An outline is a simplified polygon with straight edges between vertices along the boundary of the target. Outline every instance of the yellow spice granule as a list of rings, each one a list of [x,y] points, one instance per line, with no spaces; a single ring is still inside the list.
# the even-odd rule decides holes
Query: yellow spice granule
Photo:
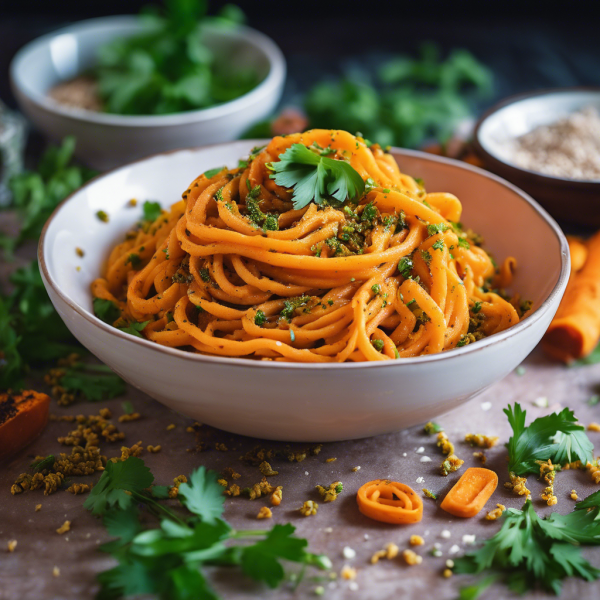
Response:
[[[237,479],[241,478],[241,474],[237,472],[232,468],[231,467],[227,467],[222,471],[222,476],[226,478],[229,477],[233,479]]]
[[[9,540],[7,546],[8,552],[14,552],[16,548],[18,543],[17,540],[12,539],[14,540]]]
[[[156,453],[160,452],[162,448],[161,445],[155,445],[157,446],[149,445],[146,448],[149,453]]]
[[[228,451],[228,447],[223,443],[221,443],[217,442],[216,444],[215,442],[215,448],[217,451],[226,452]]]
[[[84,252],[80,247],[76,247],[75,250],[76,253],[78,257],[84,257],[85,253]]]
[[[505,488],[510,489],[516,494],[522,496],[530,497],[531,493],[527,486],[527,479],[523,477],[516,476],[513,472],[509,473],[510,481],[504,484]]]
[[[71,522],[67,520],[68,521],[65,521],[61,527],[56,530],[57,533],[61,535],[71,530],[70,529]]]
[[[137,412],[135,412],[130,414],[126,414],[119,416],[118,421],[122,423],[127,422],[135,421],[140,419],[141,418],[141,414]]]
[[[278,486],[272,494],[270,499],[272,507],[273,506],[279,506],[282,501],[282,486]]]
[[[317,485],[316,488],[319,493],[323,499],[324,502],[331,502],[336,500],[338,495],[343,491],[343,485],[341,481],[335,481],[326,487],[321,485]]]
[[[445,568],[442,574],[444,578],[449,578],[453,576],[453,573],[451,569],[447,568]]]
[[[59,577],[60,575],[60,569],[56,566],[54,566],[52,571],[52,575],[55,577]]]
[[[180,475],[176,477],[175,476],[174,480],[174,485],[169,489],[168,494],[169,498],[173,499],[178,497],[178,490],[181,483],[187,483],[187,477],[184,475]]]
[[[593,422],[589,424],[587,428],[589,432],[590,431],[599,432],[600,430],[600,424],[596,423],[597,422]]]
[[[342,579],[348,580],[352,580],[356,579],[357,573],[356,569],[353,568],[348,565],[344,565],[340,572],[340,575]]]
[[[474,452],[473,455],[473,457],[479,459],[484,466],[487,460],[487,459],[486,455],[482,452]]]
[[[354,472],[356,472],[360,470],[360,466],[356,466],[351,469]]]
[[[409,542],[412,546],[422,545],[424,544],[424,540],[421,536],[417,535],[411,535]]]
[[[138,203],[137,199],[133,198],[134,199],[130,199],[128,203],[129,206],[133,207],[137,206],[137,202]]]
[[[326,459],[326,462],[329,463],[334,462],[338,459],[335,457],[331,458]]]
[[[578,499],[578,495],[576,491],[576,490],[573,489],[570,494],[570,498],[575,501],[579,500]]]
[[[586,470],[589,474],[594,483],[599,484],[600,482],[600,469],[597,464],[595,464],[588,462],[586,465]]]
[[[228,487],[228,483],[226,479],[225,479],[222,478],[217,480],[217,483],[226,488]]]
[[[497,444],[499,437],[497,436],[488,436],[481,434],[466,434],[465,438],[465,442],[477,447],[484,448],[491,448]]]
[[[189,433],[195,433],[195,429],[191,426],[187,426],[189,427],[186,427],[186,432]]]
[[[278,475],[278,471],[273,470],[269,462],[265,461],[264,461],[260,463],[259,468],[260,472],[266,477]]]
[[[450,455],[454,454],[454,445],[450,441],[446,433],[442,431],[438,433],[437,438],[437,446],[440,447],[443,454]]]
[[[494,509],[489,512],[486,516],[486,520],[495,520],[499,518],[507,508],[505,506],[501,504],[496,504],[497,508]]]
[[[399,552],[399,548],[396,544],[392,543],[388,543],[383,550],[378,551],[373,554],[370,560],[371,564],[376,564],[380,559],[385,558],[390,560],[398,556]]]
[[[403,551],[402,555],[406,563],[411,566],[418,565],[422,563],[422,557],[413,551],[408,549]]]
[[[259,511],[257,515],[257,519],[263,519],[272,518],[272,513],[271,509],[265,506],[259,510]]]
[[[82,494],[88,492],[91,488],[89,484],[83,484],[75,483],[68,487],[66,491],[75,495],[77,495]]]
[[[440,467],[440,471],[441,475],[446,476],[450,473],[458,470],[464,463],[464,461],[453,454],[450,454],[442,463]]]
[[[35,507],[35,511],[38,512],[41,510],[42,506],[42,504],[37,504]]]
[[[170,431],[176,428],[176,425],[174,424],[169,424],[166,429],[168,431]]]
[[[316,515],[318,510],[318,504],[311,500],[309,500],[304,502],[302,507],[299,510],[302,515],[306,517]]]

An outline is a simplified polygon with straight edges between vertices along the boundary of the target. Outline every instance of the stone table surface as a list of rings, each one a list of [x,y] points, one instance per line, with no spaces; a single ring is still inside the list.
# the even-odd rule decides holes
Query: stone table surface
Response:
[[[390,526],[373,521],[358,513],[355,496],[360,485],[374,478],[388,478],[409,484],[416,490],[427,487],[443,496],[461,473],[444,478],[436,473],[442,458],[433,436],[426,436],[421,426],[369,439],[324,444],[322,452],[299,463],[275,460],[272,467],[280,472],[269,481],[284,488],[283,504],[273,509],[273,523],[294,523],[298,535],[308,538],[310,550],[329,554],[337,574],[345,563],[359,570],[355,586],[346,581],[316,581],[319,572],[311,572],[294,591],[289,583],[274,592],[250,581],[230,569],[214,569],[209,576],[223,599],[261,598],[282,600],[315,597],[315,586],[325,585],[327,599],[435,598],[441,600],[457,598],[457,589],[470,580],[463,576],[444,579],[441,575],[452,546],[459,545],[457,556],[470,547],[462,541],[465,534],[483,539],[498,531],[499,523],[486,521],[483,515],[498,502],[518,509],[523,501],[500,486],[479,516],[463,521],[440,510],[439,503],[425,498],[423,521],[411,526]],[[36,455],[65,451],[56,440],[72,428],[68,422],[51,422],[41,437],[21,453],[0,466],[0,600],[88,600],[96,593],[95,574],[112,566],[112,559],[97,550],[108,538],[100,522],[82,507],[84,498],[61,491],[45,497],[40,490],[11,496],[10,485]],[[463,406],[436,419],[456,443],[457,454],[466,460],[463,468],[479,465],[471,447],[461,441],[468,432],[498,435],[502,441],[488,452],[488,466],[498,472],[501,483],[507,479],[505,447],[511,430],[501,409],[518,400],[527,410],[528,420],[569,405],[584,424],[600,420],[600,407],[587,404],[600,380],[600,365],[569,369],[548,361],[538,348],[523,364],[525,371],[521,376],[515,372]],[[204,452],[187,451],[195,447],[194,434],[185,431],[193,421],[168,409],[131,387],[125,396],[102,404],[81,403],[63,409],[52,403],[52,414],[93,414],[106,404],[116,418],[123,413],[122,402],[128,399],[142,415],[141,420],[118,425],[126,435],[126,446],[138,441],[163,447],[161,453],[142,455],[160,483],[164,484],[202,464],[218,471],[230,466],[241,473],[240,485],[255,484],[261,477],[257,467],[242,462],[239,456],[259,443],[267,447],[284,446],[233,435],[202,426],[200,437],[210,448]],[[424,536],[425,545],[415,549],[425,557],[421,565],[409,567],[399,558],[370,565],[370,556],[390,541],[405,549],[412,534]],[[266,523],[255,518],[264,501],[234,498],[225,500],[225,517],[236,529],[261,528]],[[558,512],[569,512],[574,505],[568,494],[574,487],[582,498],[595,489],[585,472],[567,470],[557,477]],[[314,486],[337,480],[344,482],[344,491],[334,503],[320,504],[317,516],[301,517],[297,510],[305,499],[320,500]],[[572,579],[565,583],[563,597],[583,599],[600,596],[600,582],[592,584]],[[544,486],[534,477],[529,478],[536,509],[545,514],[549,510],[538,496]],[[501,599],[512,597],[505,587],[494,586],[483,597]],[[119,455],[120,444],[103,444],[103,452],[109,456]],[[600,566],[600,549],[585,550],[593,565]],[[69,533],[60,536],[55,531],[67,518],[72,524]],[[437,559],[429,554],[435,542],[440,542],[443,556]],[[345,545],[357,551],[350,561],[341,555]],[[549,408],[540,408],[533,403],[540,397],[548,398]],[[5,550],[10,539],[19,541],[13,554]],[[229,451],[216,451],[215,442],[224,442]],[[600,434],[590,432],[591,439],[600,447]],[[444,528],[451,532],[449,540],[440,536]],[[546,598],[543,593],[533,593],[529,598]],[[55,565],[60,569],[60,577],[52,576]],[[432,462],[420,462],[423,455],[431,458]],[[89,476],[75,481],[94,480]],[[35,513],[38,502],[43,508]]]

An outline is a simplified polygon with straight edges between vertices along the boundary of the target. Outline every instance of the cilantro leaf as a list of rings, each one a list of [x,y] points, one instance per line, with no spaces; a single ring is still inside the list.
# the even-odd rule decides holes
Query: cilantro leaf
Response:
[[[103,517],[103,523],[109,535],[119,539],[102,546],[101,551],[110,552],[114,551],[116,547],[132,542],[135,537],[142,531],[138,510],[135,506],[131,505],[124,509],[113,508],[106,511]]]
[[[272,169],[274,173],[270,176],[279,185],[286,188],[293,188],[293,200],[295,209],[301,208],[313,201],[317,204],[322,204],[326,197],[332,197],[340,202],[361,197],[365,189],[365,183],[357,171],[347,162],[324,157],[310,150],[302,144],[294,144],[279,156],[279,161],[272,163]]]
[[[587,497],[582,501],[578,502],[574,507],[578,510],[594,508],[600,508],[600,489]]]
[[[143,205],[143,217],[144,221],[153,222],[157,220],[162,214],[162,209],[160,203],[158,202],[145,201]]]
[[[472,585],[468,586],[461,587],[459,591],[459,596],[458,600],[477,600],[488,587],[496,580],[496,576],[489,576]]]
[[[593,459],[593,446],[589,440],[583,426],[579,425],[572,411],[567,408],[560,412],[538,418],[526,428],[525,423],[526,412],[516,402],[513,409],[510,405],[504,411],[513,430],[513,434],[507,445],[509,457],[509,470],[518,475],[539,472],[539,465],[537,461],[546,461],[550,459],[553,463],[558,464],[580,460],[585,464]]]
[[[56,460],[54,455],[48,455],[48,456],[38,461],[34,461],[30,466],[34,471],[39,472],[45,469],[51,468],[55,461]]]
[[[135,492],[139,493],[152,484],[154,477],[141,459],[134,457],[130,457],[124,461],[114,462],[108,461],[106,468],[98,482],[93,488],[85,502],[84,507],[97,515],[105,513],[108,508],[115,506],[121,509],[126,509],[131,505],[133,498],[131,494]]]
[[[118,327],[119,330],[134,336],[141,338],[143,338],[140,332],[147,326],[150,321],[146,321],[141,323],[134,322],[130,322],[126,327]]]
[[[98,298],[93,298],[93,310],[95,315],[103,321],[111,325],[121,316],[121,312],[118,306],[110,300]]]
[[[203,173],[204,176],[209,179],[213,177],[225,169],[227,167],[221,166],[223,167],[218,167],[208,170]]]
[[[77,363],[66,369],[65,373],[60,379],[60,384],[68,393],[79,394],[88,401],[95,402],[111,399],[125,393],[126,389],[125,383],[120,377],[113,373],[110,368],[103,365]]]
[[[241,565],[245,574],[258,581],[264,581],[269,587],[274,588],[283,580],[285,573],[278,559],[284,559],[297,562],[303,562],[305,558],[305,548],[307,544],[306,540],[293,537],[295,528],[289,523],[285,525],[275,525],[265,539],[243,549],[242,552]]]
[[[215,472],[207,471],[202,465],[190,475],[188,482],[180,485],[178,496],[187,509],[201,517],[203,521],[209,524],[215,523],[218,518],[222,516],[224,503],[223,488],[217,482],[217,478]]]

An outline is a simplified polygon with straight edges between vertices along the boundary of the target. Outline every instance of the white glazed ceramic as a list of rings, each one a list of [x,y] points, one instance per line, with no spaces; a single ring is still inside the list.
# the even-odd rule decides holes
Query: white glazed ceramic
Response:
[[[40,130],[57,141],[67,135],[74,135],[77,140],[76,156],[83,162],[96,169],[106,170],[155,153],[237,139],[254,123],[269,116],[275,108],[281,96],[286,74],[285,60],[280,50],[272,40],[255,30],[246,27],[232,28],[206,27],[205,42],[218,54],[227,53],[236,64],[254,67],[264,79],[257,87],[240,98],[212,108],[160,116],[127,116],[102,113],[62,106],[47,96],[47,91],[57,83],[72,78],[93,64],[98,48],[109,40],[135,34],[141,27],[138,18],[133,16],[116,16],[81,21],[35,40],[20,50],[12,61],[10,72],[12,88],[22,110]]]
[[[568,245],[558,226],[531,198],[504,180],[469,165],[413,151],[394,150],[401,169],[424,180],[428,190],[453,192],[464,202],[463,221],[486,237],[487,246],[497,257],[516,256],[519,265],[513,288],[534,302],[535,310],[531,316],[510,329],[472,345],[431,356],[374,363],[320,364],[291,364],[205,356],[168,348],[120,332],[93,316],[90,287],[110,249],[141,216],[141,202],[135,209],[127,205],[130,198],[158,200],[165,208],[177,200],[197,174],[219,165],[235,166],[257,141],[243,141],[155,156],[121,168],[93,180],[62,203],[45,226],[38,249],[43,281],[58,312],[81,343],[130,383],[166,405],[200,421],[228,431],[263,438],[296,441],[329,441],[369,436],[397,430],[427,420],[460,405],[513,370],[538,343],[556,311],[569,277]],[[94,214],[103,209],[111,216],[108,225],[99,221]],[[86,251],[83,259],[76,256],[76,246]]]

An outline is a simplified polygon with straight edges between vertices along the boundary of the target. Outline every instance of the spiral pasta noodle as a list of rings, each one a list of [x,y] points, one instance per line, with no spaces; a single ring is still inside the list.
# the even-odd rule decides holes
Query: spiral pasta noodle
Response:
[[[461,228],[461,202],[450,193],[427,193],[421,183],[401,172],[392,155],[344,131],[312,130],[305,133],[273,138],[265,148],[254,151],[239,167],[197,177],[183,193],[182,198],[153,222],[143,223],[110,251],[103,275],[92,284],[92,296],[115,303],[122,314],[113,324],[119,328],[131,323],[146,323],[142,336],[162,345],[213,355],[296,362],[381,361],[437,353],[468,344],[517,324],[523,311],[497,288],[509,286],[516,263],[511,257],[496,270],[491,257],[481,248],[478,236]],[[275,184],[272,166],[293,143],[326,150],[330,158],[348,163],[368,185],[362,197],[294,208],[293,191]]]

